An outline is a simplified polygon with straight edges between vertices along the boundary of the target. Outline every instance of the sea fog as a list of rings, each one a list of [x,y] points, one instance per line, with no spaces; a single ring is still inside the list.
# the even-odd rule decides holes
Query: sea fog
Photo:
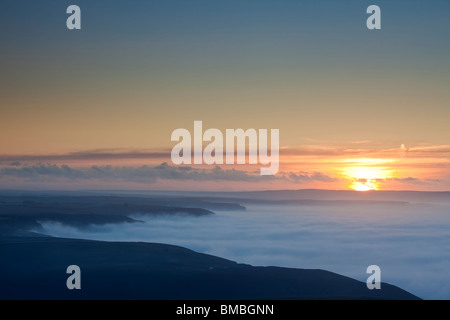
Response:
[[[362,204],[327,206],[287,205],[264,205],[246,204],[247,211],[218,211],[213,215],[197,217],[187,216],[168,216],[150,217],[138,214],[131,216],[144,222],[76,228],[56,223],[44,223],[42,232],[52,236],[111,241],[138,241],[164,243],[182,246],[203,253],[207,253],[242,263],[260,266],[274,266],[328,270],[363,281],[367,279],[366,269],[370,265],[378,265],[381,269],[381,281],[396,285],[424,299],[450,299],[450,206],[446,204]]]

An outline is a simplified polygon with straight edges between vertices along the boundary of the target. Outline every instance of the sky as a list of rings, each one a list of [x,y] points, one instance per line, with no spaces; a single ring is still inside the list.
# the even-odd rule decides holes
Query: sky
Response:
[[[0,7],[0,189],[60,189],[237,190],[315,188],[369,190],[373,189],[450,190],[450,60],[450,2],[445,0],[425,1],[362,1],[236,0],[218,1],[195,0],[107,1],[19,1],[3,0]],[[202,120],[204,128],[280,129],[280,171],[274,176],[258,176],[259,166],[249,165],[173,165],[170,158],[172,132],[179,127],[192,131],[194,120]],[[368,30],[366,9],[372,3],[381,7],[381,30]],[[81,30],[68,30],[66,7],[76,3],[81,9]]]

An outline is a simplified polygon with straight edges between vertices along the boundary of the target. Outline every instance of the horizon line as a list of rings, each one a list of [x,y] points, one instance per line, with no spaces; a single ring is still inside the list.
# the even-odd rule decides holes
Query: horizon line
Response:
[[[201,190],[152,190],[134,189],[130,190],[122,189],[88,189],[84,190],[80,189],[43,189],[39,190],[25,189],[0,189],[0,192],[23,192],[38,193],[40,192],[45,193],[52,192],[56,193],[71,192],[91,192],[95,193],[104,192],[126,192],[149,193],[153,192],[168,193],[240,193],[248,193],[279,192],[313,191],[317,191],[321,192],[325,191],[332,192],[346,192],[362,194],[375,193],[384,193],[388,192],[397,193],[401,192],[420,193],[450,193],[450,190],[409,190],[405,189],[401,190],[374,190],[360,191],[349,189],[319,189],[315,188],[295,189],[277,189],[255,190],[225,190],[221,191]]]

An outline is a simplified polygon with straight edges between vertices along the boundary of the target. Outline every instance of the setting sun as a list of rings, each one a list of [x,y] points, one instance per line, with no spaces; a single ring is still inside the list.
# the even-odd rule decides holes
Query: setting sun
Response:
[[[349,188],[358,191],[380,190],[381,181],[386,179],[392,176],[392,168],[384,167],[372,166],[380,163],[380,160],[374,159],[360,159],[359,161],[357,160],[355,164],[359,164],[360,165],[350,166],[344,169],[344,174],[353,181],[349,186]]]
[[[378,190],[378,185],[375,181],[369,180],[364,181],[354,181],[350,186],[350,188],[356,191],[363,191]]]

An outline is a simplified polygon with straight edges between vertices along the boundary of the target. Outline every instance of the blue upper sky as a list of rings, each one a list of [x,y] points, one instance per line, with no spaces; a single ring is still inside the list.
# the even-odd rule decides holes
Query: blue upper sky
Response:
[[[175,128],[190,128],[195,120],[202,120],[208,128],[279,128],[281,147],[297,147],[305,144],[326,145],[333,148],[354,148],[350,143],[365,141],[369,149],[377,148],[386,149],[420,146],[441,147],[449,142],[450,96],[450,1],[322,0],[183,0],[117,1],[95,0],[58,1],[2,0],[0,4],[0,153],[17,155],[30,154],[61,154],[103,149],[134,149],[171,148],[170,134]],[[66,27],[66,8],[73,4],[81,6],[81,31],[69,31]],[[373,3],[381,7],[381,30],[366,29],[367,7]]]

